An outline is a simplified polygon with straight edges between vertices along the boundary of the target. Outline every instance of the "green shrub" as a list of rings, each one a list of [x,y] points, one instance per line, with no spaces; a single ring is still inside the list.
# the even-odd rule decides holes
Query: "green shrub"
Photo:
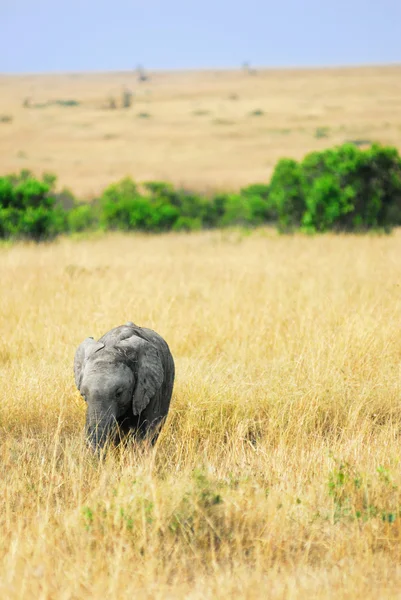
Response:
[[[88,203],[77,205],[67,212],[68,231],[73,232],[82,232],[86,230],[91,230],[97,225],[98,219],[93,205]]]
[[[18,235],[20,228],[20,211],[10,206],[6,207],[0,207],[0,238],[6,238],[15,237]]]
[[[34,207],[30,206],[20,215],[20,222],[18,234],[37,241],[53,238],[66,230],[66,220],[65,213],[60,209],[50,209],[45,206],[40,206]]]
[[[132,198],[125,197],[117,202],[107,201],[102,204],[101,209],[100,224],[105,229],[117,229],[129,231],[130,229],[134,229],[134,223],[137,224],[139,216],[136,207],[138,197]]]
[[[356,231],[383,228],[387,230],[393,226],[401,223],[401,159],[396,149],[383,147],[375,145],[366,151],[361,150],[353,144],[345,144],[340,147],[310,154],[302,162],[302,185],[305,201],[305,210],[302,219],[302,226],[309,231],[325,231],[331,229],[347,231]]]
[[[172,184],[164,182],[156,181],[143,182],[143,188],[152,195],[153,198],[167,197],[171,197],[174,193],[174,188]]]
[[[4,208],[4,209],[15,205],[15,198],[14,187],[11,178],[7,177],[0,177],[0,207]]]
[[[314,134],[314,137],[318,139],[327,138],[329,135],[330,131],[328,127],[317,127]]]
[[[241,190],[241,195],[248,199],[250,206],[253,224],[257,225],[269,222],[275,221],[276,217],[276,214],[271,204],[270,197],[270,186],[265,184],[253,184],[246,187]]]
[[[0,178],[0,237],[26,237],[37,241],[53,237],[66,230],[66,219],[64,211],[60,208],[55,206],[55,199],[51,192],[51,188],[55,183],[55,178],[48,175],[44,177],[42,181],[35,179],[29,171],[21,171],[20,175],[15,175],[8,177]]]
[[[152,212],[151,217],[148,222],[147,230],[155,232],[169,231],[175,227],[177,221],[180,217],[179,209],[167,202],[160,201],[152,206]]]
[[[227,206],[229,202],[229,194],[220,193],[213,197],[210,202],[209,211],[209,219],[210,227],[216,227],[220,225],[225,214]]]
[[[202,227],[212,227],[216,225],[212,207],[209,199],[187,190],[180,189],[176,190],[170,183],[160,182],[148,182],[144,184],[145,189],[149,192],[152,204],[157,209],[162,207],[165,214],[169,215],[172,227],[181,216],[184,220],[177,224],[178,229],[185,228],[181,223],[185,223],[188,218],[191,229],[198,227],[199,221]]]
[[[173,231],[196,231],[202,229],[202,222],[200,218],[188,217],[184,216],[180,216],[176,221],[173,227]]]
[[[115,229],[128,230],[132,227],[130,226],[131,218],[131,214],[135,200],[139,195],[137,185],[129,178],[125,178],[119,182],[108,186],[104,192],[100,200],[100,223],[103,229]]]
[[[375,215],[377,199],[380,198],[381,202],[380,210],[377,213],[377,226],[386,228],[397,225],[401,225],[401,158],[396,148],[390,147],[384,147],[377,145],[374,145],[365,152],[368,160],[368,175],[370,198],[365,208],[366,212],[365,221],[375,220]]]
[[[21,209],[36,208],[45,207],[49,209],[54,205],[54,197],[48,194],[50,190],[49,185],[44,182],[34,179],[28,179],[17,184],[14,190],[14,207]]]
[[[179,190],[173,200],[180,212],[180,215],[183,216],[195,219],[199,218],[202,224],[208,211],[208,206],[209,200],[195,193],[184,190]]]
[[[269,200],[269,195],[270,189],[269,185],[265,184],[252,184],[248,186],[241,189],[241,194],[248,196],[253,196],[257,195],[267,201]]]
[[[103,193],[102,197],[102,201],[106,201],[118,202],[123,199],[132,198],[136,197],[139,193],[137,185],[131,178],[127,177],[114,184],[109,185]]]
[[[324,231],[336,224],[340,225],[340,221],[353,209],[353,199],[355,195],[355,187],[352,181],[352,174],[357,165],[360,153],[356,147],[351,146],[311,153],[307,156],[301,164],[302,172],[302,184],[305,201],[305,208],[301,223],[307,231]]]
[[[302,184],[303,178],[302,169],[299,163],[291,159],[281,159],[277,164],[273,173],[269,188],[269,202],[271,213],[277,220],[280,231],[286,231],[291,230],[300,226],[306,207],[304,192]]]
[[[156,182],[144,183],[145,195],[140,193],[137,185],[131,179],[127,178],[108,187],[101,198],[101,210],[100,221],[103,228],[108,229],[136,230],[160,232],[172,229],[180,213],[178,208],[172,201],[175,194],[173,188],[167,184]]]
[[[252,213],[250,204],[248,198],[239,194],[231,194],[227,196],[224,209],[224,213],[220,220],[220,224],[223,226],[239,225],[244,226],[252,224]]]
[[[56,105],[63,107],[76,107],[80,105],[80,102],[76,100],[72,99],[59,99],[52,102],[50,102],[49,105],[53,104]]]

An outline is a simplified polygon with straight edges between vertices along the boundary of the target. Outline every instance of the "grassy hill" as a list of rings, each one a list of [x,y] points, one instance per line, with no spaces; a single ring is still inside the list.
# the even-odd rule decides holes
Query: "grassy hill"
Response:
[[[401,148],[401,66],[316,70],[261,70],[251,74],[244,71],[165,72],[150,73],[150,79],[139,83],[136,73],[0,76],[0,131],[1,175],[27,167],[37,173],[50,170],[59,176],[61,185],[69,186],[82,197],[92,197],[108,184],[128,174],[138,180],[165,180],[199,190],[217,189],[234,190],[245,184],[267,181],[278,158],[285,156],[299,159],[307,152],[349,140],[381,142]],[[133,92],[133,103],[130,109],[120,109],[124,86]],[[115,100],[117,109],[109,109],[111,98]]]

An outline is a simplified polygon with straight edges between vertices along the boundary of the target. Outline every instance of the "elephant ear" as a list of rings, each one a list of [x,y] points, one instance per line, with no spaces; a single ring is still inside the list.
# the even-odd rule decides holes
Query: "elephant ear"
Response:
[[[138,415],[143,411],[160,388],[163,382],[164,376],[164,372],[161,360],[157,349],[154,345],[143,339],[134,335],[122,341],[116,346],[120,349],[122,349],[127,359],[127,363],[133,369],[136,380],[135,388],[133,393],[132,406],[133,414]]]
[[[74,361],[74,372],[76,387],[80,390],[84,368],[85,364],[89,357],[100,349],[104,348],[104,344],[96,341],[91,337],[84,340],[77,349],[75,354]]]

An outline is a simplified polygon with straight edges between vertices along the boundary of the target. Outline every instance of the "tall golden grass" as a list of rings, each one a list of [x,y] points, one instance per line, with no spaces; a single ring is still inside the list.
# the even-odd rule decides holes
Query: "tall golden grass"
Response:
[[[112,235],[40,245],[20,244],[0,247],[0,374],[0,473],[0,597],[9,599],[170,598],[353,598],[399,598],[401,547],[400,463],[401,335],[401,233],[389,237],[367,236],[280,237],[266,229],[247,235],[238,231],[152,237]],[[72,364],[76,346],[88,335],[98,336],[129,319],[157,330],[167,339],[176,361],[177,378],[170,414],[154,452],[146,453],[134,447],[112,451],[100,462],[85,449],[83,437],[84,403],[74,386]]]
[[[302,70],[261,70],[253,77],[241,71],[160,72],[151,74],[151,80],[138,85],[136,73],[99,73],[0,76],[0,115],[12,120],[0,124],[0,175],[29,168],[38,175],[44,171],[57,173],[61,185],[69,186],[80,197],[94,197],[107,185],[127,175],[139,180],[164,180],[202,191],[213,189],[233,190],[250,183],[268,181],[277,160],[284,156],[300,159],[308,152],[354,140],[372,141],[395,146],[400,149],[401,105],[401,66]],[[133,106],[127,110],[105,110],[109,96],[115,97],[118,104],[125,84],[134,91]],[[69,108],[56,105],[44,106],[47,102],[76,99],[81,105]],[[32,108],[23,108],[25,98],[30,98]]]

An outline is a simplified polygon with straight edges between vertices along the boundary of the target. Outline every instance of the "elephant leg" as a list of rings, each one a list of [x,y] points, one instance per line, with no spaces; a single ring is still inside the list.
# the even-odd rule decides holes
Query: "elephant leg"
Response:
[[[158,438],[166,417],[162,416],[163,417],[156,417],[151,421],[145,417],[141,420],[138,429],[138,436],[140,440],[146,441],[152,446],[154,446]]]

